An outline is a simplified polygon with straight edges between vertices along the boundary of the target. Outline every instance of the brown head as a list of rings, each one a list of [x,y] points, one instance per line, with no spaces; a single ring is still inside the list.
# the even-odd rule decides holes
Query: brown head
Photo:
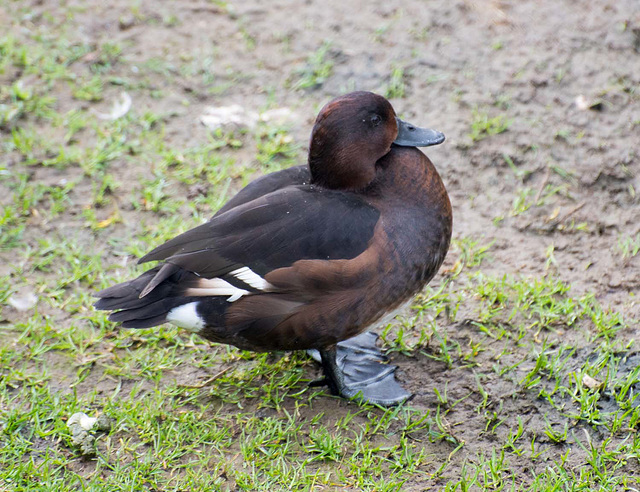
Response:
[[[444,135],[433,130],[418,128],[397,118],[394,110],[390,103],[383,97],[370,92],[353,92],[337,98],[331,101],[321,109],[312,131],[309,153],[309,166],[313,183],[330,189],[351,190],[363,189],[372,182],[376,175],[376,163],[390,151],[392,144],[404,146],[422,146],[435,145],[444,141]]]

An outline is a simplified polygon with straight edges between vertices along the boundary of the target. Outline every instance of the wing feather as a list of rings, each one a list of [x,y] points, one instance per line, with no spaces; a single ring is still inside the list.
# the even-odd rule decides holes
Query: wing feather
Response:
[[[364,251],[372,239],[379,212],[357,195],[321,190],[308,185],[288,187],[239,205],[221,213],[206,223],[182,234],[155,249],[140,259],[141,263],[160,259],[205,278],[219,277],[246,266],[261,277],[276,269],[289,266],[299,260],[320,259],[353,259]]]

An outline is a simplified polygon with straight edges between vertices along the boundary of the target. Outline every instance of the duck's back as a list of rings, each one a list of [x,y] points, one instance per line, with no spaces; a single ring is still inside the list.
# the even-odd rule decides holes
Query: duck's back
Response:
[[[289,186],[306,185],[310,183],[310,174],[308,166],[307,165],[296,166],[262,176],[250,183],[242,189],[223,206],[215,215],[218,215],[238,206],[270,193],[274,192]]]

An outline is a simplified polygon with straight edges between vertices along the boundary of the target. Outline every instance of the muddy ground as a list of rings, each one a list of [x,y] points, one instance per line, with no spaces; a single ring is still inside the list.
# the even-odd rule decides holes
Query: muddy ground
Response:
[[[535,332],[525,343],[489,336],[477,327],[483,320],[482,310],[490,308],[458,273],[464,260],[462,243],[469,239],[489,248],[483,262],[472,271],[491,278],[557,279],[571,286],[570,295],[575,298],[591,294],[607,312],[618,312],[627,324],[615,334],[629,355],[634,355],[639,314],[640,256],[628,253],[640,239],[640,8],[638,0],[542,1],[312,1],[166,2],[109,0],[82,2],[23,2],[31,17],[18,16],[16,4],[4,5],[4,29],[58,29],[72,41],[97,46],[112,42],[122,47],[120,59],[108,72],[114,83],[105,85],[101,99],[92,103],[73,98],[66,83],[55,83],[58,113],[78,108],[105,113],[123,89],[117,79],[127,79],[133,112],[161,114],[166,146],[183,149],[206,142],[211,132],[200,121],[207,107],[238,105],[248,112],[287,107],[289,133],[299,148],[295,159],[302,163],[315,113],[328,99],[351,90],[369,90],[388,95],[402,119],[445,132],[446,142],[427,151],[449,190],[454,212],[454,246],[434,286],[441,286],[455,298],[456,316],[443,311],[435,319],[438,329],[458,351],[450,364],[430,343],[411,356],[394,354],[401,382],[416,395],[410,405],[427,413],[442,403],[432,388],[447,388],[449,402],[465,398],[445,416],[451,433],[464,447],[451,455],[452,463],[439,478],[409,480],[403,488],[419,490],[459,477],[462,465],[492,451],[521,417],[527,434],[545,443],[544,427],[551,421],[564,422],[564,411],[547,404],[536,391],[523,391],[521,382],[536,361],[530,356],[543,338],[574,343],[576,349],[569,366],[579,368],[596,344],[587,334],[590,321]],[[173,213],[185,219],[178,229],[198,222],[185,204],[173,211],[142,212],[127,201],[141,180],[154,178],[155,163],[134,153],[115,158],[108,167],[117,178],[120,222],[90,229],[81,210],[91,202],[89,181],[79,184],[71,194],[75,206],[53,221],[33,216],[20,241],[33,248],[43,236],[59,234],[77,238],[102,255],[105,266],[122,264],[121,249],[110,246],[109,235],[125,242],[152,228],[159,218]],[[234,156],[238,171],[230,174],[229,194],[246,183],[249,169],[261,174],[265,168],[257,161],[250,128],[240,149],[222,148],[220,154]],[[543,460],[529,461],[512,457],[513,477],[525,483],[573,445],[566,443],[548,451]],[[82,169],[31,166],[32,178],[47,184],[82,175]],[[495,433],[486,432],[487,412],[477,410],[484,397],[478,390],[479,380],[490,395],[488,409],[509,423]],[[171,188],[171,196],[216,192],[223,188],[201,184]],[[307,82],[304,73],[315,66],[309,55],[327,49],[320,61],[331,68]],[[428,456],[449,455],[457,446],[446,441],[425,444]],[[2,275],[14,273],[16,247],[0,252]],[[316,402],[313,411],[343,412],[347,404],[330,399]],[[90,78],[91,52],[72,66],[79,77]],[[70,323],[71,316],[49,305],[40,307],[59,323]],[[513,365],[523,358],[526,362],[504,378],[495,365]],[[24,314],[6,308],[5,323],[19,321]],[[97,221],[110,219],[113,207],[96,209]],[[572,428],[579,437],[588,425],[572,421]],[[576,469],[583,465],[579,449],[572,457]],[[7,153],[9,165],[21,165],[18,156]],[[470,361],[468,355],[477,342],[483,347]],[[420,316],[433,323],[434,314],[425,309]],[[80,133],[89,148],[95,136]],[[415,322],[416,310],[408,313],[405,323]],[[16,80],[16,73],[4,73],[5,81]],[[30,279],[17,276],[20,285],[29,286]],[[637,459],[628,465],[639,473]],[[206,218],[206,206],[197,211]]]

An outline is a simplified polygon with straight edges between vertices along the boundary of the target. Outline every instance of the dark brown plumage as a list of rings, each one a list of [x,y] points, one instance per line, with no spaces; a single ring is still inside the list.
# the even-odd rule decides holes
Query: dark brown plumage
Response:
[[[118,310],[109,317],[127,327],[148,327],[168,321],[194,331],[210,340],[257,351],[319,349],[331,389],[345,396],[355,395],[335,361],[335,345],[356,335],[411,298],[436,274],[448,250],[452,227],[450,203],[442,181],[429,159],[412,145],[435,145],[445,138],[437,132],[417,128],[398,120],[388,100],[371,93],[358,92],[337,98],[321,109],[311,136],[308,167],[297,167],[262,177],[238,193],[210,221],[171,240],[145,255],[139,262],[158,261],[163,262],[136,279],[98,292],[97,309]],[[370,396],[364,384],[363,398],[378,403],[395,403],[399,396],[379,397],[373,382]]]

